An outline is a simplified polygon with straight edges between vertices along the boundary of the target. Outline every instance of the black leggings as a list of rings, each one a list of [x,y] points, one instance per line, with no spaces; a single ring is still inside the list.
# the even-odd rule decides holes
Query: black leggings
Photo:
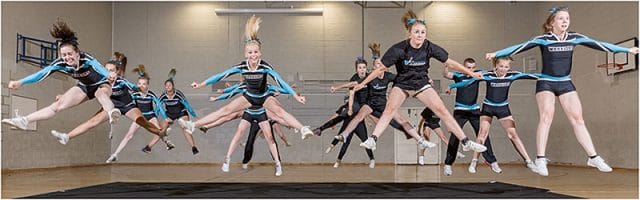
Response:
[[[479,110],[474,111],[470,111],[454,110],[454,117],[461,128],[463,128],[465,123],[468,121],[471,125],[477,137],[479,131],[480,123],[480,115]],[[457,154],[459,143],[459,139],[455,135],[451,134],[449,138],[449,143],[447,149],[446,157],[445,162],[446,165],[452,165],[455,161]],[[489,137],[488,135],[484,144],[487,148],[486,152],[482,152],[482,155],[487,162],[492,163],[498,161],[493,153]]]
[[[350,144],[352,138],[354,134],[354,132],[363,143],[367,138],[367,131],[364,122],[360,122],[354,131],[353,131],[345,138],[345,142],[344,143],[341,147],[338,157],[338,160],[342,160]],[[339,132],[341,133],[347,126],[351,120],[351,118],[348,118],[343,121],[343,124]],[[373,151],[369,149],[365,149],[366,152],[370,160],[374,159]],[[336,145],[339,141],[338,142],[335,138],[332,142],[333,145]]]
[[[252,158],[253,152],[253,148],[256,138],[257,135],[260,129],[258,123],[251,123],[251,125],[248,138],[245,146],[244,157],[242,163],[245,164],[249,163],[249,162]],[[278,161],[281,161],[280,150],[279,152],[278,146],[276,140],[275,142],[276,134],[273,128],[273,124],[270,124],[273,139],[276,146],[276,148],[278,152]],[[274,159],[272,155],[272,159]]]

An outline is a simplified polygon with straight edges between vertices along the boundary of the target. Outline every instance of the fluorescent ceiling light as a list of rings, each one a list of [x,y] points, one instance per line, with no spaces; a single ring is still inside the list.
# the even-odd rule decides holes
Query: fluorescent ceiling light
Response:
[[[303,8],[299,9],[289,8],[269,8],[267,9],[215,9],[215,13],[218,15],[244,14],[289,14],[310,15],[323,15],[323,8]]]

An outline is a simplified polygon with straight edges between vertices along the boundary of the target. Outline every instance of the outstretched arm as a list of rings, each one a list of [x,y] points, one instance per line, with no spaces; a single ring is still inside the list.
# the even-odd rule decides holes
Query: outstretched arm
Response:
[[[51,65],[53,66],[48,66],[37,72],[17,81],[10,81],[8,85],[9,90],[10,89],[16,89],[23,85],[36,83],[43,80],[54,72],[59,71],[63,69],[63,67],[56,65]]]
[[[528,50],[532,48],[540,45],[544,45],[548,43],[544,40],[543,40],[541,36],[539,36],[532,39],[522,43],[491,53],[487,53],[485,57],[487,60],[491,60],[495,58],[496,57],[511,56]]]
[[[223,72],[212,76],[204,81],[200,83],[193,82],[191,85],[195,89],[203,87],[207,85],[213,84],[236,73],[240,73],[241,71],[240,69],[236,67],[233,67]]]
[[[383,74],[387,69],[387,67],[382,64],[382,66],[375,69],[360,83],[354,86],[353,90],[356,91],[360,90],[360,89],[364,88],[364,86],[370,82],[375,78]]]
[[[623,52],[624,53],[628,53],[637,54],[638,52],[638,48],[636,47],[628,48],[619,46],[609,43],[595,40],[583,35],[579,35],[582,36],[573,41],[574,43],[588,47],[596,50],[608,52],[619,53]]]
[[[358,84],[357,83],[356,81],[351,81],[353,82],[349,82],[339,85],[335,86],[331,86],[330,89],[331,92],[334,93],[338,90],[344,88],[349,88],[353,87]]]
[[[444,63],[446,68],[450,67],[451,68],[454,70],[459,71],[463,73],[478,79],[482,79],[482,74],[480,73],[475,73],[471,70],[463,66],[459,63],[456,61],[449,58]]]

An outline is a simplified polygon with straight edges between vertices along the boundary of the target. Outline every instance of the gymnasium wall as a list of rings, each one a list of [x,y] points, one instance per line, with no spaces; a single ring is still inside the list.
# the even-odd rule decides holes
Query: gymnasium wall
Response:
[[[77,2],[70,3],[54,2],[2,2],[2,119],[15,116],[11,101],[11,95],[37,99],[37,107],[42,108],[50,105],[57,94],[62,94],[75,85],[76,81],[68,76],[57,73],[34,85],[27,85],[11,91],[6,88],[9,81],[20,79],[39,70],[40,67],[22,62],[16,63],[16,34],[51,41],[55,40],[49,35],[49,31],[58,16],[63,18],[78,35],[81,50],[90,53],[102,62],[106,62],[110,56],[111,52],[112,27],[111,22],[111,3],[105,2],[93,2],[89,3]],[[98,164],[103,163],[109,154],[108,125],[102,125],[71,141],[65,146],[61,145],[50,133],[51,129],[67,132],[93,115],[100,107],[96,100],[91,100],[73,108],[60,112],[53,119],[37,122],[37,131],[23,131],[11,130],[8,126],[2,125],[2,169],[43,168],[53,167]],[[31,47],[27,49],[31,55],[38,55],[39,48]],[[20,112],[23,116],[29,113]]]
[[[296,7],[323,7],[323,16],[260,15],[263,19],[259,35],[263,44],[263,58],[275,66],[286,80],[298,84],[308,97],[308,103],[303,106],[286,97],[281,97],[285,107],[305,124],[316,126],[326,119],[340,102],[341,94],[329,94],[319,86],[318,80],[345,80],[352,74],[354,57],[361,54],[369,41],[376,40],[381,42],[384,49],[403,39],[404,35],[400,21],[403,9],[367,9],[363,12],[359,6],[350,2],[287,3]],[[187,85],[193,81],[201,81],[243,59],[242,35],[247,15],[218,16],[212,11],[216,8],[263,8],[265,3],[237,3],[233,2],[215,3],[141,3],[119,2],[114,8],[114,49],[131,55],[131,64],[144,63],[151,71],[154,91],[160,91],[169,67],[178,67],[177,87],[187,94],[199,114],[209,113],[223,104],[207,102],[206,96],[212,95],[211,89],[192,90]],[[482,69],[489,69],[489,62],[483,59],[485,53],[501,49],[524,41],[541,33],[540,27],[552,3],[460,2],[437,2],[429,4],[415,2],[409,4],[428,24],[428,38],[448,50],[451,58],[461,62],[466,57],[474,57]],[[637,158],[624,159],[619,152],[637,148],[636,72],[624,75],[613,85],[605,83],[594,66],[602,53],[578,47],[573,75],[583,101],[586,121],[601,155],[616,167],[637,167]],[[569,3],[573,20],[572,29],[605,41],[614,42],[635,34],[637,19],[632,17],[637,11],[633,3]],[[139,150],[147,141],[137,139],[121,160],[125,162],[220,162],[223,158],[236,126],[236,122],[212,130],[213,134],[204,136],[198,133],[194,136],[203,154],[193,158],[180,133],[176,132],[171,138],[180,147],[167,154],[160,148],[150,155],[142,155]],[[516,82],[511,91],[511,107],[521,136],[531,157],[535,156],[535,134],[538,118],[534,92],[536,82],[524,80]],[[554,162],[584,165],[584,154],[578,145],[564,114],[558,104],[547,155]],[[286,162],[334,162],[337,150],[328,155],[321,153],[335,131],[330,131],[322,137],[300,143],[297,133],[288,135],[294,146],[282,149]],[[495,122],[491,129],[495,152],[501,162],[522,162],[503,130]],[[541,59],[536,49],[517,56],[513,66],[514,70],[533,72],[541,71]],[[376,153],[377,162],[393,162],[393,134],[385,134]],[[606,106],[608,116],[595,116],[605,98],[612,95],[634,100],[625,101],[625,106]],[[363,162],[368,160],[357,146],[351,146],[357,150],[349,152],[344,162]],[[433,60],[429,75],[436,80],[441,80],[442,65]],[[537,69],[529,71],[523,67],[523,58],[534,58],[537,62]],[[268,154],[259,151],[256,155],[258,161],[270,161]],[[454,97],[442,94],[442,98],[451,109]],[[620,127],[614,136],[608,135],[612,123]],[[408,100],[404,107],[420,106],[416,100]],[[619,143],[627,144],[631,148],[606,148]],[[239,160],[242,155],[236,152],[231,160]],[[466,126],[465,132],[472,135],[472,129]],[[365,59],[371,55],[365,48]],[[259,143],[258,150],[264,149],[263,143]],[[584,91],[592,87],[598,92]],[[458,161],[469,162],[469,157]],[[121,132],[129,126],[122,125]],[[619,8],[628,12],[618,12]]]
[[[92,11],[92,17],[103,16],[94,12],[99,8],[104,17],[96,19],[76,13],[83,18],[71,16],[70,25],[82,23],[86,26],[76,28],[80,35],[82,48],[105,62],[111,50],[124,52],[129,58],[129,69],[139,64],[145,64],[151,76],[151,89],[159,95],[163,89],[163,83],[170,68],[177,67],[176,87],[184,92],[200,116],[211,112],[225,104],[208,102],[208,97],[214,94],[211,87],[195,90],[187,86],[194,81],[201,81],[243,60],[243,33],[247,15],[218,16],[213,12],[214,8],[265,8],[265,2],[116,2],[112,4],[88,3],[79,5],[101,5]],[[371,58],[365,44],[374,40],[381,41],[383,50],[405,38],[400,19],[404,9],[364,9],[351,2],[294,2],[285,4],[297,7],[323,7],[324,15],[317,16],[260,15],[263,19],[259,34],[262,44],[263,58],[275,67],[285,80],[298,85],[297,90],[307,96],[307,105],[301,105],[289,97],[278,97],[284,107],[306,125],[316,127],[326,120],[340,104],[343,93],[330,94],[325,88],[331,83],[345,81],[354,73],[353,62],[357,55]],[[481,69],[490,69],[490,63],[483,59],[485,53],[495,51],[527,40],[542,33],[541,26],[547,15],[547,9],[556,3],[510,2],[409,2],[408,7],[413,8],[428,24],[428,38],[448,51],[451,58],[460,62],[467,57],[474,57]],[[579,46],[575,54],[572,76],[581,98],[585,120],[599,153],[614,167],[637,168],[638,146],[637,125],[637,72],[622,74],[611,83],[595,65],[604,62],[604,53]],[[206,136],[197,131],[194,136],[201,153],[194,157],[177,125],[172,128],[170,138],[178,147],[168,152],[160,142],[150,155],[139,151],[151,138],[151,134],[139,129],[136,136],[119,156],[119,161],[125,163],[221,163],[238,124],[234,121],[212,130]],[[628,2],[586,3],[563,3],[570,7],[572,23],[571,29],[599,40],[614,43],[638,34],[637,3]],[[73,111],[66,111],[49,122],[53,125],[43,130],[44,122],[39,123],[39,134],[32,134],[31,145],[14,145],[27,140],[15,131],[3,132],[3,170],[8,164],[27,161],[20,155],[7,155],[22,151],[33,152],[34,156],[43,156],[42,149],[28,148],[33,145],[44,146],[68,156],[82,157],[74,160],[80,163],[91,159],[93,163],[103,162],[108,156],[109,146],[97,152],[91,141],[107,143],[105,139],[108,129],[105,124],[99,128],[100,134],[88,134],[62,148],[49,134],[49,130],[60,126],[53,120],[72,119],[77,117],[61,117]],[[59,13],[54,13],[32,20],[11,17],[27,14],[13,10],[44,8],[67,5],[63,3],[51,3],[7,9],[12,5],[24,5],[24,3],[3,3],[3,86],[12,77],[21,77],[34,71],[36,67],[28,66],[30,71],[15,71],[13,55],[14,33],[6,31],[19,26],[18,20],[24,20],[22,28],[35,27],[30,33],[38,37],[49,37],[46,31]],[[532,158],[536,155],[535,133],[538,119],[534,80],[517,81],[511,88],[510,97],[511,110],[516,121],[519,134]],[[557,104],[546,155],[552,162],[585,166],[586,155],[576,140],[571,127],[559,103]],[[302,142],[298,133],[284,129],[293,147],[280,147],[285,163],[331,163],[335,161],[338,150],[324,155],[323,150],[338,130],[328,130],[321,136]],[[495,119],[490,134],[496,155],[500,163],[519,163],[523,162]],[[538,49],[534,49],[516,56],[512,68],[520,71],[539,72],[542,65]],[[381,139],[375,152],[377,163],[394,163],[394,134],[389,128]],[[50,98],[72,86],[74,81],[69,78],[55,75],[44,81],[61,81],[58,91],[48,90],[46,95],[34,87],[26,87],[14,92],[26,92],[38,99]],[[358,145],[359,140],[354,138],[344,162],[362,163],[368,160],[363,151]],[[131,124],[128,120],[122,120],[115,128],[115,137],[111,144],[111,152],[115,149]],[[271,160],[263,140],[257,139],[254,162],[267,162]],[[442,65],[433,59],[429,75],[444,88],[449,82],[441,79]],[[98,39],[86,40],[83,32],[93,32],[96,27],[105,28]],[[112,49],[89,46],[90,42],[106,42],[112,37]],[[92,102],[74,109],[88,109],[83,115],[91,115],[98,104]],[[440,94],[448,108],[452,108],[455,95]],[[12,112],[4,97],[8,90],[3,90],[3,118]],[[536,70],[523,65],[525,58],[535,59],[537,66]],[[404,104],[403,108],[422,107],[414,98]],[[242,146],[232,155],[232,162],[239,162],[242,156]],[[472,129],[468,124],[464,129],[466,134],[474,138]],[[135,81],[136,74],[127,71],[127,78]],[[469,163],[469,157],[458,159],[458,163]],[[269,6],[282,6],[284,3],[274,2]],[[93,24],[113,24],[110,28]],[[25,24],[41,21],[39,26]],[[22,168],[38,165],[25,163]],[[481,83],[481,99],[485,90]],[[40,164],[44,166],[59,166],[55,164]],[[8,142],[12,137],[16,137],[15,142]],[[237,75],[229,80],[238,80]],[[370,134],[374,127],[368,127]],[[443,144],[441,151],[447,150]]]

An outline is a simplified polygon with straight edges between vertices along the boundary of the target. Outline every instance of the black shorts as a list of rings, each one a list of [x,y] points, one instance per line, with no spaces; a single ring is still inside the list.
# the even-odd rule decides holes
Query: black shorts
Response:
[[[115,106],[115,108],[116,108],[120,111],[122,115],[124,115],[131,110],[135,108],[137,108],[137,106],[133,103],[129,103],[131,104],[127,104],[123,106]]]
[[[426,89],[432,88],[432,86],[431,84],[427,84],[423,86],[419,87],[406,88],[406,89],[402,87],[395,86],[395,84],[394,82],[394,87],[397,87],[402,90],[405,95],[409,97],[415,97],[422,92],[428,90]]]
[[[479,118],[479,117],[481,114],[480,109],[476,109],[472,110],[454,110],[454,114],[453,112],[454,117],[454,119],[456,115],[467,118],[472,118],[474,117]]]
[[[264,103],[268,97],[273,96],[272,94],[269,94],[263,97],[253,97],[247,94],[248,93],[243,93],[243,95],[248,102],[253,106],[263,106]]]
[[[188,113],[185,111],[178,113],[170,113],[168,112],[166,113],[167,117],[168,118],[172,120],[176,120],[184,116],[188,116]]]
[[[559,96],[569,92],[576,91],[576,89],[574,85],[571,80],[565,81],[554,81],[538,80],[536,84],[536,93],[538,93],[544,91],[549,91],[553,92],[555,96]]]
[[[256,114],[258,115],[251,114],[247,112],[244,112],[242,118],[242,119],[247,121],[251,123],[258,123],[269,120],[268,119],[266,113]]]
[[[156,116],[155,114],[149,114],[147,115],[142,115],[144,116],[146,120],[150,120],[157,117]]]
[[[425,125],[432,129],[435,129],[440,128],[440,118],[437,116],[435,114],[431,109],[427,108],[425,108],[421,113],[422,118],[425,119]]]
[[[376,105],[372,104],[367,104],[373,111],[374,112],[380,112],[380,113],[384,112],[386,105],[384,104],[380,104]]]
[[[108,83],[105,79],[105,81],[100,82],[93,85],[87,86],[88,85],[83,85],[79,83],[76,86],[78,87],[87,95],[88,99],[93,99],[95,98],[95,94],[98,88],[102,85],[108,85]]]
[[[500,119],[511,116],[511,113],[508,105],[500,106],[493,106],[485,104],[483,104],[481,114],[483,116],[495,117],[494,116],[498,119]]]

